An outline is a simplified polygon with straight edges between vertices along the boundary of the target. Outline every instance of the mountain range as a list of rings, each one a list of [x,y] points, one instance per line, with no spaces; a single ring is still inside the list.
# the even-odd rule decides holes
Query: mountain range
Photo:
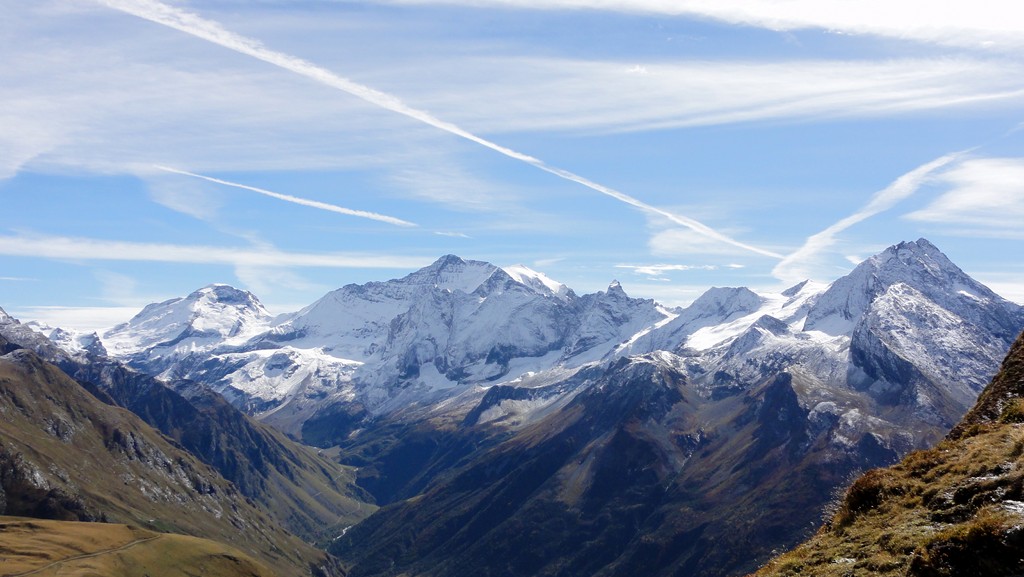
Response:
[[[943,437],[972,405],[1024,324],[1024,310],[967,276],[927,240],[892,245],[828,286],[806,281],[774,295],[743,288],[712,288],[683,310],[628,296],[616,281],[604,291],[582,296],[526,266],[502,267],[449,255],[401,279],[341,287],[296,313],[272,316],[250,292],[219,284],[145,308],[131,320],[97,336],[8,322],[0,330],[10,341],[44,339],[29,347],[131,410],[174,439],[203,415],[244,449],[204,451],[206,435],[186,445],[233,482],[260,497],[262,488],[283,486],[251,471],[278,471],[292,483],[277,518],[326,482],[295,481],[288,456],[261,459],[268,447],[293,445],[267,424],[298,441],[330,451],[355,479],[332,488],[340,500],[289,524],[290,530],[324,541],[355,575],[633,575],[730,575],[754,569],[776,549],[798,543],[819,520],[834,492],[861,470],[886,465]],[[166,411],[144,391],[181,400],[195,418]],[[374,506],[345,517],[344,499],[374,502],[382,508],[357,524]],[[226,454],[247,455],[236,469]]]

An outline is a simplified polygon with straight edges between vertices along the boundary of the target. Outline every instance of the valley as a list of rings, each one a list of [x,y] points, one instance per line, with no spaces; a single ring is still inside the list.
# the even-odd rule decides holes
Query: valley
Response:
[[[681,310],[628,296],[617,282],[586,296],[523,266],[505,268],[449,255],[401,279],[341,287],[295,313],[272,316],[252,293],[224,285],[209,285],[187,296],[149,305],[132,319],[102,334],[84,334],[0,317],[13,382],[27,382],[29,371],[76,393],[65,405],[117,409],[186,456],[210,478],[183,490],[210,487],[220,511],[228,498],[245,500],[228,506],[240,523],[259,526],[270,547],[253,544],[250,555],[278,571],[286,566],[355,576],[420,575],[677,575],[716,577],[751,572],[779,550],[800,543],[820,522],[836,492],[862,471],[887,465],[941,440],[972,406],[1024,325],[1024,310],[969,277],[926,239],[891,246],[829,285],[803,282],[774,295],[743,288],[713,288]],[[147,505],[93,493],[62,457],[60,435],[88,417],[73,412],[55,424],[19,400],[9,408],[58,442],[39,445],[11,430],[7,451],[17,466],[7,493],[7,514],[114,521],[233,543],[239,536],[212,523],[192,524],[167,508],[162,526],[145,520]],[[293,535],[327,550],[267,558]],[[59,489],[57,501],[33,503],[28,496]],[[118,458],[123,444],[108,439],[99,443]]]

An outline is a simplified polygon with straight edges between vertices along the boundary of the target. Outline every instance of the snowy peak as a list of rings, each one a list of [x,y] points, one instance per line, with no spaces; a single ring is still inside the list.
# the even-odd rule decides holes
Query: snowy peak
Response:
[[[566,301],[570,300],[573,293],[565,284],[555,281],[542,273],[535,271],[521,264],[503,267],[504,272],[517,282],[526,286],[541,294],[553,296],[561,300]]]
[[[809,310],[804,329],[820,331],[832,335],[849,334],[876,298],[897,283],[908,285],[942,307],[965,315],[970,320],[980,314],[976,309],[990,305],[1001,307],[1009,303],[967,275],[930,242],[924,239],[912,242],[904,242],[893,246],[861,263],[850,274],[835,281]]]
[[[420,286],[433,286],[443,290],[460,291],[469,295],[496,272],[499,268],[489,263],[481,261],[466,260],[454,255],[445,255],[432,264],[401,279],[396,282]]]
[[[154,347],[174,346],[184,342],[192,346],[204,344],[210,346],[232,338],[244,339],[264,329],[270,323],[272,316],[252,293],[222,284],[212,284],[195,291],[187,296],[149,305],[129,321],[115,327],[104,334],[103,338],[110,347],[119,354],[128,354]]]
[[[762,297],[745,287],[733,288],[727,288],[713,287],[699,297],[680,314],[680,321],[688,323],[701,320],[707,320],[715,324],[722,323],[758,311],[764,301]]]

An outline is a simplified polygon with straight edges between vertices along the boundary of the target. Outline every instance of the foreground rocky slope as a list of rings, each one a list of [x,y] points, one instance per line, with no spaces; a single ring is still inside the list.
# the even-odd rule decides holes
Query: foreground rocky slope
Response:
[[[29,350],[17,348],[0,336],[0,384],[0,510],[1,514],[63,520],[122,522],[163,532],[183,533],[223,542],[241,550],[283,575],[338,575],[341,570],[333,559],[281,529],[279,524],[215,471],[145,424],[129,411],[100,402],[67,375]]]
[[[871,470],[854,482],[841,502],[837,513],[808,542],[777,558],[755,574],[759,577],[797,575],[844,576],[891,575],[928,577],[970,575],[1000,576],[1019,575],[1024,571],[1024,559],[1020,553],[1024,545],[1024,409],[1024,334],[1010,351],[1002,367],[975,406],[947,438],[931,449],[913,452],[892,468]]]

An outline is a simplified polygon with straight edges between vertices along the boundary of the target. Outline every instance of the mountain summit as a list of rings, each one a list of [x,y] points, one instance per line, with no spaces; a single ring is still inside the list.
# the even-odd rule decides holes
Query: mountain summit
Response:
[[[714,287],[684,309],[667,309],[650,300],[630,298],[619,284],[582,296],[526,267],[502,267],[449,255],[403,278],[341,287],[293,315],[271,319],[233,288],[210,288],[148,308],[111,334],[106,348],[137,367],[191,380],[222,394],[238,407],[308,443],[337,449],[344,463],[358,468],[358,482],[383,508],[335,541],[333,548],[352,564],[352,576],[409,573],[456,577],[470,572],[513,576],[675,574],[711,577],[752,568],[774,549],[795,543],[820,516],[834,489],[856,472],[886,464],[940,439],[973,403],[1015,335],[1024,329],[1024,308],[1004,300],[966,275],[929,242],[922,240],[892,246],[828,286],[806,281],[775,295],[740,287]]]

